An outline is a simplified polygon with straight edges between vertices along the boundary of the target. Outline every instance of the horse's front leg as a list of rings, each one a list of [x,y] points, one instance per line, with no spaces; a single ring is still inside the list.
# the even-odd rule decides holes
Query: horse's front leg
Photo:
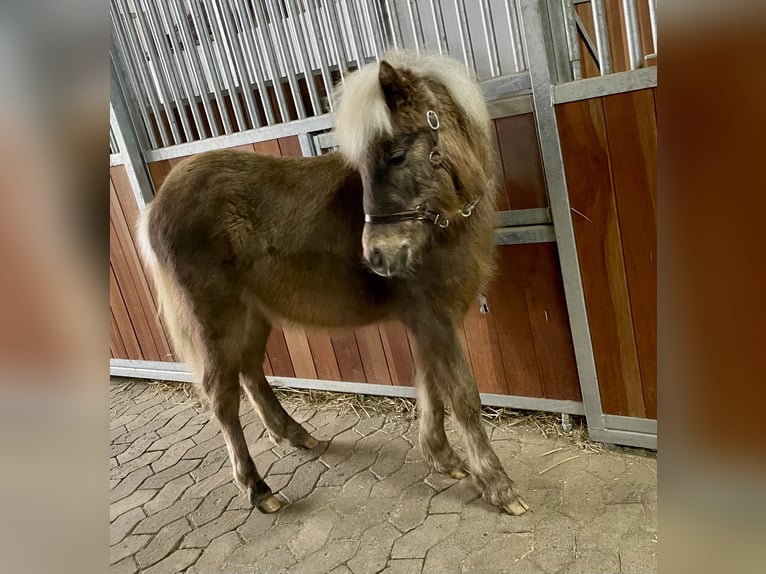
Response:
[[[499,459],[493,450],[482,425],[480,396],[468,361],[458,335],[459,322],[445,317],[433,315],[429,317],[419,316],[416,320],[406,321],[417,339],[419,375],[428,386],[438,390],[441,397],[448,406],[463,435],[470,469],[474,482],[485,500],[514,515],[523,514],[529,507],[522,497],[516,493],[514,483],[506,474]],[[429,438],[436,438],[437,449],[429,452],[427,446],[424,450],[426,458],[432,457],[435,451],[445,452],[444,445],[443,417],[437,416],[441,400],[433,410],[433,402],[426,407],[431,412],[425,429],[421,425],[421,445],[429,443],[423,439],[424,430]],[[433,424],[438,421],[441,426],[440,430]]]

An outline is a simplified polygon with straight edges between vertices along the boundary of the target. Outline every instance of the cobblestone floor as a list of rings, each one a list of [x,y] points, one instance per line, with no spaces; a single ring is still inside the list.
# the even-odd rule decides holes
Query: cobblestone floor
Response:
[[[144,572],[151,574],[186,572],[198,574],[266,572],[355,574],[464,573],[653,573],[656,568],[656,459],[652,453],[617,451],[587,452],[566,437],[546,437],[530,423],[486,425],[496,451],[533,510],[520,517],[505,516],[481,500],[468,478],[458,481],[430,472],[416,445],[416,421],[409,415],[354,414],[350,409],[330,410],[300,406],[287,409],[322,443],[310,452],[272,443],[249,405],[243,400],[242,419],[253,459],[273,490],[290,502],[279,512],[269,516],[250,509],[234,484],[222,436],[207,410],[178,387],[122,381],[111,386],[110,469],[110,556],[112,573]],[[452,444],[457,444],[456,432],[448,431]]]

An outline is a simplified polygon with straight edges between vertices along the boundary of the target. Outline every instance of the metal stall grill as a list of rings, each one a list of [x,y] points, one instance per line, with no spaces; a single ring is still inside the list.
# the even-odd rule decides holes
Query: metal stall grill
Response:
[[[647,290],[653,270],[644,268],[650,241],[638,242],[629,217],[619,218],[622,209],[640,213],[643,227],[657,225],[652,210],[651,147],[636,147],[652,141],[653,93],[656,83],[657,33],[655,0],[110,0],[112,104],[110,142],[113,242],[120,247],[111,262],[112,374],[188,381],[184,366],[173,362],[162,325],[157,321],[151,285],[143,276],[130,227],[174,164],[195,153],[229,147],[277,155],[315,155],[333,149],[332,91],[345,74],[380,58],[390,48],[445,54],[461,60],[480,82],[493,121],[500,182],[496,239],[502,265],[490,293],[490,315],[480,315],[477,306],[466,319],[464,337],[485,404],[587,415],[593,437],[599,440],[644,446],[656,445],[656,383],[651,374],[656,352],[650,345],[652,302]],[[403,327],[380,324],[348,333],[278,331],[267,348],[266,372],[294,386],[413,397],[410,343]],[[619,154],[634,153],[645,169],[636,186],[627,185],[630,161]],[[626,276],[616,300],[607,285],[616,276]],[[588,174],[594,170],[602,187],[593,192]],[[617,228],[618,238],[598,234]],[[639,141],[629,134],[643,131]]]

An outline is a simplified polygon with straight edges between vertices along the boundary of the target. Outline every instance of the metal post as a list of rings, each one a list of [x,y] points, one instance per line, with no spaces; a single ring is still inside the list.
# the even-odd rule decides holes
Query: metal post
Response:
[[[555,232],[564,289],[576,361],[589,428],[603,429],[602,409],[588,319],[571,214],[556,116],[552,101],[552,85],[541,10],[541,0],[520,0],[526,52],[529,65],[538,134]]]
[[[430,9],[432,18],[438,41],[438,47],[440,55],[445,53],[449,54],[449,48],[444,21],[443,13],[440,0],[430,0]]]
[[[635,0],[622,0],[624,19],[625,23],[630,65],[630,69],[634,70],[643,66],[643,57],[640,37],[637,8]]]
[[[481,17],[486,46],[489,57],[490,73],[491,77],[495,77],[501,75],[499,61],[497,42],[494,29],[494,25],[491,8],[489,4],[488,0],[481,0]]]
[[[114,133],[127,174],[130,183],[140,209],[154,198],[154,189],[145,164],[139,141],[137,137],[134,123],[128,108],[119,74],[112,54],[110,54],[110,126]]]
[[[295,0],[287,0],[286,5],[288,14],[292,20],[298,44],[300,57],[312,107],[315,115],[319,115],[323,113],[310,59],[308,55],[304,33],[298,15],[299,12],[295,4]]]
[[[476,63],[472,47],[470,31],[468,27],[468,23],[466,9],[464,0],[454,0],[454,4],[458,17],[458,25],[460,32],[461,44],[464,62],[467,68],[475,74],[476,72]]]
[[[581,63],[581,58],[575,9],[573,0],[562,0],[562,4],[566,27],[566,33],[570,59],[572,70],[572,76],[574,80],[578,80],[582,78]]]
[[[284,60],[286,77],[292,93],[292,98],[298,114],[298,118],[306,118],[306,113],[295,73],[295,67],[290,48],[287,42],[284,27],[283,29],[284,22],[279,5],[275,5],[274,0],[267,0],[266,4],[271,21],[278,38],[279,48]]]
[[[411,30],[413,34],[414,45],[415,51],[419,56],[421,49],[425,47],[425,39],[421,22],[419,8],[416,0],[409,0],[407,7]]]
[[[650,21],[651,31],[653,43],[653,53],[657,55],[657,32],[656,9],[656,0],[647,0],[648,2]]]
[[[604,0],[592,0],[592,8],[598,55],[600,74],[604,75],[612,73],[612,63],[607,28]]]
[[[403,42],[399,19],[398,18],[398,12],[396,6],[396,0],[385,0],[384,4],[392,41],[394,48],[398,49],[403,46]]]
[[[356,56],[356,64],[358,68],[361,68],[365,62],[364,48],[360,34],[360,29],[354,7],[354,2],[351,2],[351,6],[347,0],[341,4],[347,14],[351,36],[353,40]]]
[[[282,89],[282,84],[276,52],[269,28],[268,19],[265,13],[261,2],[254,2],[252,5],[254,9],[254,18],[260,31],[260,35],[265,49],[265,60],[269,69],[282,120],[285,123],[290,120],[287,102]]]
[[[319,22],[317,12],[316,0],[307,0],[308,4],[307,11],[312,28],[314,32],[320,66],[328,102],[329,110],[332,111],[333,109],[332,97],[331,97],[333,85],[332,77],[329,68],[324,35]]]
[[[514,57],[515,72],[519,72],[526,69],[526,60],[525,56],[518,9],[518,0],[505,0],[506,15],[508,26],[511,34],[513,58]]]

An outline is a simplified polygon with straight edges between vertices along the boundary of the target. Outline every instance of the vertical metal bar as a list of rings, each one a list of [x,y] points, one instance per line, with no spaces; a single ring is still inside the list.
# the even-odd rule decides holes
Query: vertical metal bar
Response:
[[[485,39],[485,44],[489,55],[490,73],[491,77],[495,77],[500,75],[499,57],[496,37],[495,35],[493,18],[490,4],[488,0],[481,0],[481,15],[483,31]]]
[[[210,100],[208,87],[202,64],[197,51],[196,44],[190,30],[190,24],[185,7],[182,0],[172,0],[171,6],[182,34],[186,53],[192,68],[192,74],[196,82],[201,100],[204,108],[211,135],[216,136],[220,135],[220,131],[216,122]]]
[[[520,23],[518,8],[518,0],[505,0],[506,14],[507,21],[511,36],[511,44],[514,61],[515,72],[519,72],[525,70],[527,66],[526,61]]]
[[[266,4],[275,30],[278,36],[279,42],[284,59],[286,76],[291,89],[293,99],[299,118],[306,118],[306,113],[296,77],[294,63],[283,25],[284,21],[279,5],[275,5],[275,0],[267,0]]]
[[[398,12],[396,6],[396,0],[385,0],[386,15],[388,19],[388,23],[393,44],[395,49],[400,49],[403,45],[403,41],[400,24],[398,16]]]
[[[203,0],[203,7],[214,36],[215,49],[219,56],[220,66],[223,70],[223,74],[225,81],[225,86],[229,93],[229,96],[238,126],[237,131],[245,131],[247,128],[247,123],[237,93],[237,87],[232,77],[228,49],[220,28],[220,20],[211,4],[211,0]],[[220,112],[227,113],[225,106]]]
[[[184,56],[181,49],[181,45],[175,33],[174,24],[177,24],[179,30],[186,27],[186,23],[183,21],[174,22],[169,5],[168,0],[163,0],[159,3],[159,9],[160,23],[164,23],[168,31],[174,58],[171,62],[175,62],[181,82],[181,86],[187,98],[195,125],[197,129],[198,139],[204,139],[207,137],[205,127],[197,104],[196,97],[189,74]],[[183,101],[178,102],[183,109]]]
[[[429,0],[431,14],[434,26],[437,36],[439,54],[449,53],[449,47],[440,0]]]
[[[470,70],[476,73],[476,64],[472,46],[470,31],[468,27],[468,23],[466,9],[464,0],[453,0],[456,11],[458,15],[458,24],[461,40],[461,45],[463,53],[463,57],[466,67]]]
[[[359,27],[354,8],[348,4],[348,0],[342,2],[342,6],[348,16],[348,21],[356,55],[356,64],[359,69],[365,64],[365,56],[362,42],[359,31]]]
[[[288,14],[292,19],[296,35],[298,42],[299,52],[304,71],[304,78],[307,84],[310,99],[313,109],[315,115],[320,115],[323,113],[319,96],[313,72],[312,64],[309,58],[304,33],[298,15],[299,12],[294,0],[287,0],[286,3]]]
[[[637,8],[635,0],[622,0],[623,9],[629,55],[630,69],[633,70],[640,68],[643,63],[643,57],[640,37]]]
[[[149,51],[151,66],[154,72],[153,76],[160,94],[161,99],[175,144],[179,144],[183,142],[183,137],[173,112],[172,101],[167,83],[167,79],[164,74],[159,54],[144,12],[139,4],[136,3],[137,22],[140,28],[140,32],[143,37]],[[126,10],[127,10],[127,4],[126,0],[120,0]],[[157,118],[158,123],[162,123],[162,119],[160,115]]]
[[[240,87],[250,119],[251,127],[259,127],[262,125],[257,104],[253,95],[252,85],[248,76],[248,72],[245,58],[240,45],[240,38],[237,32],[237,28],[234,20],[232,6],[228,0],[222,0],[224,1],[216,2],[225,32],[228,37],[231,51],[234,57],[235,69],[237,73]]]
[[[378,62],[383,51],[383,46],[382,35],[379,30],[377,17],[373,17],[373,14],[370,10],[369,0],[366,0],[360,4],[361,15],[365,23],[365,28],[368,34],[368,38],[373,55],[376,61]],[[373,5],[373,10],[375,9]]]
[[[110,125],[113,129],[130,184],[137,201],[138,206],[142,209],[154,196],[154,189],[145,164],[141,147],[135,133],[115,62],[111,53],[109,58],[110,74]]]
[[[156,119],[162,142],[162,146],[168,145],[170,137],[161,118],[155,87],[147,79],[145,73],[146,58],[142,48],[134,49],[128,29],[133,23],[126,20],[130,18],[129,14],[121,14],[115,2],[111,2],[110,7],[112,28],[115,41],[118,42],[118,49],[123,55],[124,60],[132,65],[133,69],[136,96],[143,94]],[[151,149],[157,149],[160,145],[156,138],[150,116],[144,102],[140,102],[140,111],[145,123]]]
[[[605,7],[604,6],[604,0],[592,0],[592,8],[598,55],[601,76],[612,73],[612,65],[607,28]]]
[[[556,116],[551,99],[551,78],[542,19],[540,11],[541,4],[533,0],[522,0],[521,7],[527,59],[529,66],[538,135],[554,227],[573,344],[585,411],[589,428],[596,430],[603,428],[602,410],[589,324],[575,239]]]
[[[647,0],[648,2],[649,12],[651,31],[653,43],[653,50],[654,54],[657,54],[657,32],[656,9],[656,0]]]
[[[254,77],[258,91],[260,101],[263,107],[266,117],[267,124],[271,125],[275,123],[275,118],[264,80],[264,75],[260,66],[259,55],[259,46],[254,31],[253,21],[250,13],[242,0],[235,0],[232,9],[239,16],[239,20],[241,27],[239,36],[245,47],[245,51],[244,56],[250,60]]]
[[[347,47],[342,35],[340,23],[336,6],[340,6],[340,0],[325,0],[325,6],[327,13],[328,21],[330,25],[330,31],[333,38],[333,42],[336,49],[338,60],[338,65],[342,72],[341,79],[343,79],[344,73],[348,71],[351,58],[351,50]]]
[[[415,44],[415,50],[417,54],[420,54],[421,48],[425,48],[425,39],[417,0],[410,0],[407,4],[408,14]]]
[[[198,0],[190,0],[191,13],[200,43],[202,47],[209,74],[210,74],[213,91],[219,112],[219,116],[226,134],[234,133],[234,130],[227,112],[224,97],[221,90],[222,83],[218,72],[218,67],[215,62],[214,51],[209,35],[205,19],[203,16]],[[211,115],[211,122],[214,118]]]
[[[193,141],[193,131],[183,104],[183,92],[173,64],[173,60],[166,42],[166,32],[163,26],[156,4],[151,0],[142,0],[141,4],[144,8],[156,42],[159,49],[159,54],[168,79],[168,84],[186,136],[186,141]]]
[[[571,61],[572,75],[574,80],[582,79],[581,62],[581,58],[578,33],[573,0],[562,0],[563,9],[566,27],[566,32],[570,63]]]
[[[288,105],[282,87],[281,75],[279,69],[277,56],[268,23],[268,19],[260,1],[256,1],[251,5],[254,9],[253,15],[260,33],[261,38],[266,51],[265,60],[271,75],[273,86],[277,100],[280,113],[283,123],[290,120]]]
[[[311,25],[313,29],[316,41],[318,57],[323,80],[328,98],[329,111],[333,111],[332,95],[333,85],[332,76],[328,64],[328,56],[326,52],[325,40],[323,34],[316,11],[317,9],[316,0],[307,0],[307,11]]]

